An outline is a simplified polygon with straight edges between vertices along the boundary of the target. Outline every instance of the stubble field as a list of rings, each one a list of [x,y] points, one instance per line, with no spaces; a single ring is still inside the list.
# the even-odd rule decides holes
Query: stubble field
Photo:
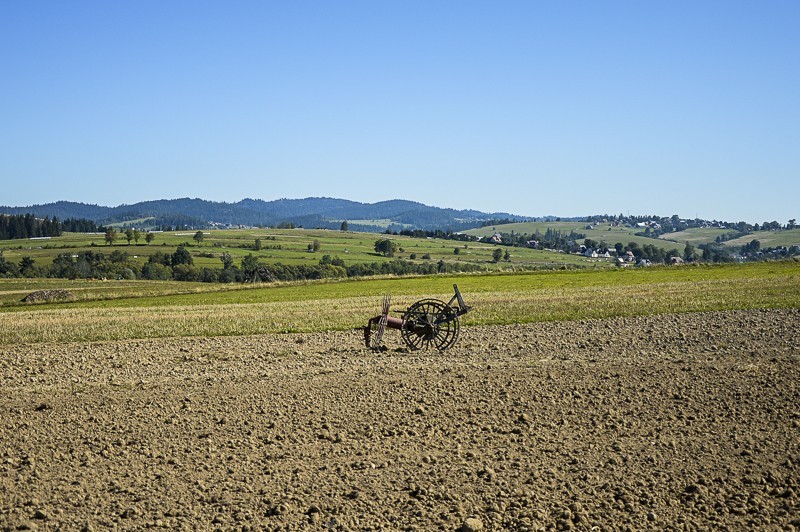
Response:
[[[786,308],[637,316],[541,323],[465,327],[457,347],[447,352],[406,352],[390,330],[387,352],[374,353],[361,346],[361,331],[0,345],[0,375],[4,390],[0,405],[0,528],[5,529],[281,529],[466,530],[755,528],[800,529],[800,420],[799,309]]]

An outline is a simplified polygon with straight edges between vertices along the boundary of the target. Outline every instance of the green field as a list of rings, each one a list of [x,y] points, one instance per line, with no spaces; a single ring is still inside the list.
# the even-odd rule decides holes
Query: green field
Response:
[[[114,245],[106,245],[103,234],[67,233],[63,236],[48,239],[0,240],[0,248],[6,260],[17,263],[25,256],[32,257],[38,266],[48,266],[58,254],[69,253],[74,255],[87,250],[109,254],[114,250],[125,252],[141,266],[155,252],[172,253],[178,245],[185,245],[192,255],[195,266],[218,268],[222,266],[220,258],[223,253],[230,253],[237,266],[246,255],[251,254],[268,263],[317,265],[324,254],[341,258],[346,264],[381,262],[397,259],[410,260],[421,263],[427,260],[478,264],[487,270],[512,269],[518,266],[535,267],[558,267],[563,265],[597,267],[603,264],[579,256],[520,248],[508,248],[511,253],[511,261],[492,262],[493,244],[467,243],[443,239],[415,238],[372,233],[295,229],[243,229],[238,230],[205,230],[202,244],[197,244],[193,238],[195,231],[156,233],[154,242],[146,245],[142,237],[139,244],[130,244],[122,237]],[[374,251],[375,240],[392,237],[401,249],[392,257],[384,257]],[[307,247],[315,241],[319,242],[319,251],[310,253]],[[261,241],[261,249],[257,251],[253,249],[257,239]],[[423,259],[423,255],[429,255],[430,259]],[[460,253],[453,252],[457,246]]]
[[[800,228],[795,229],[774,231],[761,231],[725,242],[725,246],[742,246],[754,240],[758,240],[762,248],[787,246],[785,247],[800,246]]]
[[[584,222],[519,222],[521,223],[503,224],[467,230],[464,233],[482,237],[491,236],[496,233],[512,233],[532,236],[538,232],[543,235],[549,229],[556,230],[566,235],[573,231],[597,242],[604,242],[610,247],[619,242],[626,246],[631,242],[635,242],[641,247],[650,244],[668,251],[672,249],[682,250],[685,245],[684,241],[673,239],[672,234],[660,239],[637,236],[634,233],[643,231],[639,228],[621,227],[615,227],[608,223],[600,224],[592,224],[593,229],[587,229],[588,224]],[[584,242],[579,240],[579,244]]]
[[[675,232],[664,235],[660,238],[669,238],[670,240],[680,242],[684,244],[688,243],[694,246],[702,244],[714,242],[717,237],[728,234],[735,233],[735,231],[729,229],[709,228],[690,228],[683,231]]]
[[[618,242],[626,245],[630,242],[636,242],[640,247],[650,243],[667,251],[673,249],[682,252],[686,243],[697,246],[714,242],[717,238],[726,235],[737,234],[734,229],[708,228],[690,228],[683,231],[668,233],[656,238],[641,237],[634,234],[643,230],[639,228],[615,227],[607,223],[593,224],[593,229],[587,229],[587,222],[519,222],[521,223],[504,224],[467,230],[465,233],[482,237],[491,236],[496,233],[510,233],[526,235],[543,234],[549,229],[557,230],[566,235],[573,231],[599,242],[605,242],[611,247]],[[790,230],[768,231],[760,231],[738,238],[725,241],[723,245],[731,247],[739,247],[755,239],[760,241],[762,247],[772,247],[800,245],[800,228]]]
[[[653,314],[736,309],[800,307],[800,261],[732,265],[665,267],[638,269],[582,271],[562,271],[354,280],[279,284],[255,286],[131,281],[0,280],[0,297],[3,326],[0,330],[0,344],[113,340],[154,337],[243,335],[356,329],[377,313],[382,294],[392,294],[393,312],[398,314],[415,300],[430,296],[449,301],[454,283],[458,283],[472,311],[464,317],[464,325],[507,324]],[[76,294],[75,302],[28,305],[18,302],[29,290],[63,287]]]

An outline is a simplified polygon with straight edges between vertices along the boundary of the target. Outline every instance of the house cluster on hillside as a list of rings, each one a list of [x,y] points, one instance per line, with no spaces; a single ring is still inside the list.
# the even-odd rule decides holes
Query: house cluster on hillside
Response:
[[[207,223],[213,229],[218,229],[222,230],[231,229],[257,229],[257,227],[248,225],[238,224],[224,223],[211,221]]]

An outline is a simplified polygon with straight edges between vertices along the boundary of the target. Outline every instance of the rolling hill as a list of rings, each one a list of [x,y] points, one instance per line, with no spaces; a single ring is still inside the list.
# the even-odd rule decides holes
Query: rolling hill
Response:
[[[280,199],[269,201],[247,198],[235,203],[217,202],[194,198],[149,201],[111,207],[64,201],[20,207],[0,206],[0,214],[33,214],[39,217],[56,217],[62,220],[70,218],[85,218],[100,224],[126,224],[144,228],[166,225],[205,228],[213,224],[227,226],[272,226],[283,224],[313,228],[339,228],[342,221],[348,220],[350,230],[363,231],[379,231],[408,228],[429,230],[446,229],[456,231],[480,226],[483,221],[500,219],[526,222],[533,218],[505,213],[489,213],[473,210],[459,210],[435,207],[407,200],[391,200],[374,203],[365,203],[333,198]]]

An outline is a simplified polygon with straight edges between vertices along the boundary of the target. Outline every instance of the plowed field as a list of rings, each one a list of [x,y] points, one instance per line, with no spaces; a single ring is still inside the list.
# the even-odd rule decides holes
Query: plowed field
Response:
[[[361,332],[170,339],[0,347],[0,529],[87,530],[158,528],[175,529],[464,529],[567,529],[800,528],[800,313],[799,309],[722,312],[467,328],[454,349],[444,353],[404,351],[394,330],[387,332],[388,352],[374,353],[363,348]]]

